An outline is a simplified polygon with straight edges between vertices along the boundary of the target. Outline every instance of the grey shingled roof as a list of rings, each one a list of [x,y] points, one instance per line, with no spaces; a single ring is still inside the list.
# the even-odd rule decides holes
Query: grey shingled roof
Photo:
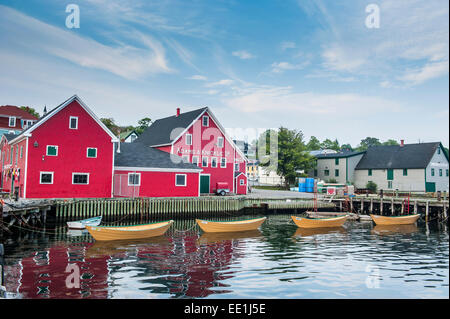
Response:
[[[341,152],[336,153],[318,154],[314,155],[315,157],[319,159],[336,158],[344,158],[359,155],[364,153],[364,151],[360,152],[350,151],[343,151]]]
[[[115,152],[114,167],[131,167],[154,168],[186,169],[200,169],[196,164],[186,163],[181,162],[181,157],[174,155],[170,155],[169,153],[144,145],[141,143],[134,142],[132,143],[120,143],[120,153],[117,153],[117,143],[115,143]],[[180,161],[177,164],[176,160]]]
[[[135,141],[143,144],[148,146],[163,145],[172,143],[174,139],[196,119],[200,114],[204,112],[207,108],[203,108],[181,114],[177,117],[176,115],[161,119],[157,120],[140,135]]]
[[[13,139],[17,137],[19,135],[15,134],[11,134],[8,133],[4,134],[3,134],[8,142]]]
[[[374,146],[369,148],[356,167],[355,170],[368,169],[418,169],[427,167],[432,157],[441,143],[437,142],[431,143],[405,144],[403,147],[398,145],[392,146]]]

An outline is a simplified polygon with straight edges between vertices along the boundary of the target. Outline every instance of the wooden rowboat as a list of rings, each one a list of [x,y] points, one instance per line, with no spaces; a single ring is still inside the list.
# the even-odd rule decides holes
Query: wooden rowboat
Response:
[[[96,241],[118,240],[122,240],[139,239],[160,236],[164,235],[174,221],[170,219],[170,221],[149,224],[130,226],[100,226],[94,227],[90,226],[86,226],[86,228]]]
[[[417,221],[420,216],[419,214],[415,214],[413,215],[397,216],[393,216],[387,217],[389,216],[370,215],[375,224],[380,225],[404,225],[413,224]]]
[[[307,218],[303,217],[291,216],[292,219],[297,226],[301,228],[323,228],[340,227],[344,224],[348,217],[348,215],[343,216],[334,217],[326,218]]]
[[[85,226],[99,226],[102,220],[102,216],[97,216],[99,217],[95,217],[87,219],[77,221],[67,222],[67,225],[69,229],[85,229]]]
[[[234,232],[254,230],[259,228],[263,224],[267,217],[263,217],[263,218],[248,220],[239,221],[217,222],[195,219],[200,228],[205,232],[211,233],[226,232]]]

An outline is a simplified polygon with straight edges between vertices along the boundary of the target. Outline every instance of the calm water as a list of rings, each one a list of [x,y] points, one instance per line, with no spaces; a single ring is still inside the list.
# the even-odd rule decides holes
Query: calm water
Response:
[[[6,240],[5,279],[10,298],[449,298],[449,238],[446,226],[440,225],[426,229],[424,225],[385,229],[370,223],[347,222],[344,228],[325,231],[299,231],[287,215],[269,216],[261,230],[237,234],[209,235],[203,233],[190,221],[176,222],[174,228],[164,237],[143,241],[102,243],[93,241],[88,234],[71,234],[27,233]],[[80,289],[67,287],[66,280],[72,270],[65,272],[68,264],[76,264],[80,272]]]

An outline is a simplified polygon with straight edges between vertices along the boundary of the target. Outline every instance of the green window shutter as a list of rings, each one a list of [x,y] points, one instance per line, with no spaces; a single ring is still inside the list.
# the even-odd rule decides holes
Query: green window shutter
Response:
[[[446,177],[449,177],[449,169],[446,169]]]
[[[443,172],[442,169],[439,169],[439,176],[443,176]]]
[[[403,169],[403,176],[407,176],[408,174],[408,170],[407,169]]]
[[[314,169],[314,175],[316,178],[318,174],[318,170],[316,169]]]
[[[339,177],[339,169],[335,169],[335,176],[338,177]]]
[[[339,165],[339,158],[335,158],[335,165]]]
[[[431,176],[435,176],[435,170],[433,167],[431,170]]]
[[[368,176],[372,176],[372,169],[369,169],[368,172]]]
[[[325,170],[324,173],[325,176],[329,176],[329,170]]]
[[[387,172],[387,180],[394,180],[394,173],[393,169],[388,169]]]

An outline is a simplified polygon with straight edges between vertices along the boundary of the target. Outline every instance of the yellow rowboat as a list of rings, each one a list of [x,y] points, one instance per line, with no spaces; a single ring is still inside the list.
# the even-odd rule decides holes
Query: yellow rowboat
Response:
[[[375,215],[370,215],[375,224],[380,225],[402,225],[413,224],[417,221],[420,216],[419,214],[413,214],[415,215],[397,216],[391,216],[391,217]]]
[[[326,218],[307,218],[303,217],[291,216],[292,219],[297,226],[301,228],[323,228],[340,227],[344,224],[348,217],[348,215],[343,216],[334,217]]]
[[[130,226],[95,226],[97,227],[90,226],[86,226],[86,228],[96,241],[100,241],[117,240],[121,240],[140,239],[153,237],[160,236],[164,235],[174,221],[170,219],[170,221],[149,224]]]
[[[234,232],[254,230],[259,228],[263,224],[267,217],[262,218],[249,220],[237,221],[221,222],[217,222],[195,219],[200,228],[205,232],[211,233],[226,232]]]

